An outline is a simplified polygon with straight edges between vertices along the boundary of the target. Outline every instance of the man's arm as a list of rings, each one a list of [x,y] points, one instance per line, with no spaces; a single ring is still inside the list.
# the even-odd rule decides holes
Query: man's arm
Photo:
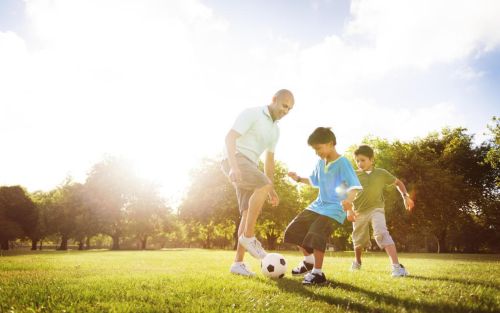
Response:
[[[275,166],[274,153],[267,150],[264,165],[264,172],[265,174],[274,185],[274,176]],[[279,203],[279,198],[274,188],[273,186],[273,188],[269,193],[270,203],[271,201],[272,206],[277,206]]]
[[[412,210],[414,206],[414,202],[413,201],[410,197],[405,186],[403,182],[398,179],[396,179],[394,183],[399,191],[402,197],[403,197],[405,208],[410,211]]]
[[[230,172],[230,177],[233,182],[237,182],[241,181],[241,172],[237,164],[236,159],[236,140],[242,135],[235,131],[236,130],[231,129],[227,134],[225,139],[225,143],[227,151],[228,156],[228,160],[231,171]]]

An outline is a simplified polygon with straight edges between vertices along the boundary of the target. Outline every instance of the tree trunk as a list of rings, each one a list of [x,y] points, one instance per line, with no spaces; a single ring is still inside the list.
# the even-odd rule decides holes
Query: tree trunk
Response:
[[[9,250],[9,244],[8,240],[2,240],[0,243],[1,250]]]
[[[267,234],[267,248],[270,250],[275,250],[276,247],[277,237],[273,235],[269,234]]]
[[[448,252],[446,244],[446,237],[447,233],[446,229],[443,229],[438,235],[438,253]]]
[[[38,240],[32,239],[32,245],[31,250],[35,251],[36,249],[37,251]]]
[[[62,234],[61,243],[58,249],[56,250],[61,250],[65,251],[69,248],[67,246],[68,242],[68,238],[69,239],[67,235],[63,235]]]
[[[87,236],[86,238],[85,245],[85,249],[88,250],[90,249],[90,242],[91,236]]]
[[[111,250],[120,250],[119,240],[119,236],[118,235],[114,235],[113,237],[112,235],[112,239],[113,241]]]
[[[148,237],[146,236],[144,237],[140,240],[141,244],[141,250],[145,250],[147,245],[147,241]]]
[[[39,250],[41,251],[42,249],[43,244],[43,240],[40,240]]]
[[[83,239],[79,241],[78,246],[78,250],[84,250],[84,244]]]

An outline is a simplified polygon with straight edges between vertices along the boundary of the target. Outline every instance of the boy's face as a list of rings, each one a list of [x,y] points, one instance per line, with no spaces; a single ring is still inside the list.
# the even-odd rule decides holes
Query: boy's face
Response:
[[[370,158],[367,156],[360,154],[359,154],[355,156],[356,163],[358,168],[361,170],[365,171],[370,170],[373,166],[374,162],[374,158]]]
[[[323,159],[327,159],[325,158],[332,152],[333,148],[333,142],[328,142],[330,143],[318,144],[314,144],[311,146],[315,151],[316,155]]]

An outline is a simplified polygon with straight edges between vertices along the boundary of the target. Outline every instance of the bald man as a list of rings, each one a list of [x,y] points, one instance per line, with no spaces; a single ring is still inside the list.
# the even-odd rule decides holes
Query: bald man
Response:
[[[240,114],[227,134],[225,140],[225,157],[222,163],[222,169],[224,173],[230,180],[235,188],[241,217],[238,232],[239,237],[235,259],[230,269],[230,273],[248,276],[255,275],[246,265],[243,261],[246,249],[253,257],[260,259],[264,258],[266,254],[260,243],[255,237],[255,224],[267,197],[273,206],[279,205],[279,198],[273,187],[274,167],[274,152],[279,136],[279,130],[277,122],[286,115],[294,107],[294,96],[289,90],[283,89],[275,93],[270,104],[266,106],[246,109]],[[258,168],[259,158],[265,151],[264,174]]]

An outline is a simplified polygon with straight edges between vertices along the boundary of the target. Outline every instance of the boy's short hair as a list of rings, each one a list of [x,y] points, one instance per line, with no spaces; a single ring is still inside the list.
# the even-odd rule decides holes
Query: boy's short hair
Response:
[[[336,138],[334,134],[331,130],[330,128],[323,127],[319,127],[314,130],[314,132],[309,136],[308,141],[308,145],[313,146],[311,145],[318,144],[327,144],[325,143],[333,142],[334,147],[336,144]]]
[[[370,146],[366,145],[361,145],[354,151],[354,155],[356,156],[359,155],[363,155],[371,159],[372,158],[374,157],[374,151]]]

